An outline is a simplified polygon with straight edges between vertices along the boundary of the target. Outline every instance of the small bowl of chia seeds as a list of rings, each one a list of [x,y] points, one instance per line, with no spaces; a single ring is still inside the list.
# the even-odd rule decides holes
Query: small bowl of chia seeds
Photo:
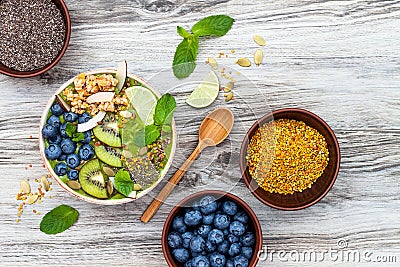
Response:
[[[0,73],[14,77],[25,78],[40,75],[55,66],[64,54],[68,46],[71,32],[71,24],[68,10],[63,0],[0,0],[0,7],[0,48]]]

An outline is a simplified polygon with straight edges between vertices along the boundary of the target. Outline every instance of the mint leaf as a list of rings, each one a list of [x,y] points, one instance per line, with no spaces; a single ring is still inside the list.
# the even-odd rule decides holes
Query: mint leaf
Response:
[[[114,181],[115,186],[118,191],[125,196],[128,197],[131,192],[133,191],[134,183],[131,179],[130,176],[129,172],[126,171],[122,169],[120,169],[115,176]]]
[[[157,102],[157,104],[155,108],[154,119],[154,124],[157,125],[161,126],[166,123],[166,124],[170,124],[172,119],[173,114],[176,107],[176,102],[173,96],[168,93],[165,93]]]
[[[76,126],[72,123],[68,122],[66,123],[66,127],[65,131],[67,135],[71,138],[72,138],[74,133],[76,132]]]
[[[196,60],[198,49],[198,36],[190,36],[189,38],[185,38],[178,46],[175,53],[173,63],[173,71],[175,76],[180,79],[188,77],[194,70],[196,66]]]
[[[78,133],[74,133],[72,137],[73,137],[72,140],[73,142],[77,142],[81,141],[85,139],[84,133],[80,132]]]
[[[231,28],[233,24],[234,20],[234,19],[226,15],[214,15],[205,18],[196,23],[192,28],[192,31],[195,35],[200,36],[222,36],[226,34]]]
[[[63,232],[75,223],[79,215],[78,211],[70,206],[64,205],[60,205],[49,212],[43,217],[39,227],[41,231],[47,234],[57,234]]]
[[[135,136],[134,138],[134,142],[137,146],[142,147],[143,147],[152,143],[155,142],[160,135],[160,128],[157,126],[153,124],[152,125],[148,125],[144,128],[138,131]]]
[[[177,32],[181,37],[185,38],[189,38],[192,34],[191,34],[186,30],[182,27],[181,26],[177,26]]]

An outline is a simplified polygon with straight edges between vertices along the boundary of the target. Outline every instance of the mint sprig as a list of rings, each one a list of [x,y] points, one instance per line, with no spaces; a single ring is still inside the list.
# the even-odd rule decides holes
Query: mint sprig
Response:
[[[114,179],[114,183],[117,190],[122,194],[127,197],[128,197],[131,192],[133,191],[134,186],[134,182],[131,180],[129,172],[126,171],[122,169],[120,169],[116,174]]]
[[[67,135],[71,138],[73,138],[74,133],[76,133],[77,128],[73,123],[69,122],[67,122],[66,125],[65,131]]]
[[[175,76],[180,79],[188,77],[194,70],[196,66],[195,62],[197,57],[199,37],[208,36],[222,36],[226,34],[231,28],[233,24],[234,19],[226,15],[214,15],[205,18],[197,22],[192,28],[190,33],[182,27],[178,26],[177,29],[177,33],[185,39],[178,45],[175,53],[173,63],[173,71]]]
[[[62,232],[66,230],[73,225],[76,221],[79,215],[78,211],[70,206],[64,205],[60,205],[49,212],[43,217],[39,227],[41,231],[47,234],[57,234]]]
[[[149,125],[142,129],[137,132],[134,138],[134,142],[137,146],[142,147],[150,144],[155,142],[160,135],[163,128],[168,128],[172,121],[173,114],[176,108],[176,102],[173,96],[168,93],[166,93],[158,100],[155,108],[155,112],[153,116],[154,122],[153,124]]]

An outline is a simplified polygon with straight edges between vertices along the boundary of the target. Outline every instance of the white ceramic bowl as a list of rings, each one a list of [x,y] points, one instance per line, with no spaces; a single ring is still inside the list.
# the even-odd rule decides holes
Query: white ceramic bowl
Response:
[[[63,84],[55,93],[50,99],[47,104],[44,110],[40,121],[39,132],[39,143],[40,151],[41,155],[46,167],[52,176],[62,188],[71,194],[80,199],[93,203],[106,205],[110,205],[121,204],[133,201],[142,197],[147,194],[157,186],[164,177],[168,171],[170,167],[175,153],[176,147],[176,127],[175,122],[176,121],[172,120],[172,131],[173,135],[172,142],[172,147],[168,162],[165,167],[162,171],[158,180],[150,187],[144,190],[137,194],[136,198],[110,199],[98,199],[94,197],[87,196],[79,194],[64,183],[54,171],[44,153],[45,147],[44,139],[41,134],[41,130],[46,123],[46,119],[50,109],[55,100],[55,96],[61,92],[65,88],[75,80],[76,76],[75,76]],[[148,83],[141,78],[132,74],[128,73],[128,77],[137,80],[151,90],[157,97],[161,97],[161,94],[156,90]],[[106,73],[115,74],[117,69],[105,68],[107,69],[100,69],[84,73],[88,74],[95,74]]]

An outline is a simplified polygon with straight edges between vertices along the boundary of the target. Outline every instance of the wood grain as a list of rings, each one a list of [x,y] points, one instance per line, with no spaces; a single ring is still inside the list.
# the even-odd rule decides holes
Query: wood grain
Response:
[[[73,25],[70,45],[65,55],[55,68],[40,77],[23,79],[0,76],[0,167],[1,181],[0,200],[0,266],[103,266],[107,265],[128,266],[165,266],[160,241],[163,223],[172,206],[188,194],[204,189],[219,188],[236,194],[252,206],[263,227],[265,245],[274,250],[317,250],[336,249],[339,238],[347,240],[349,249],[359,250],[368,249],[376,255],[395,255],[400,262],[400,231],[398,225],[400,218],[400,89],[400,56],[398,44],[400,40],[400,1],[329,1],[315,0],[263,1],[219,0],[207,1],[179,0],[175,1],[127,0],[114,1],[100,0],[87,1],[67,0]],[[136,202],[115,207],[90,204],[75,199],[55,184],[51,198],[34,207],[44,213],[63,203],[77,208],[80,213],[79,221],[67,231],[57,236],[46,236],[39,231],[40,216],[27,209],[20,223],[16,223],[17,205],[15,198],[21,179],[38,177],[46,173],[42,166],[38,145],[38,125],[42,110],[54,90],[66,80],[82,71],[113,66],[122,59],[128,60],[130,71],[148,80],[161,70],[170,67],[176,45],[181,41],[175,31],[177,24],[187,28],[205,15],[227,13],[237,20],[228,35],[217,39],[207,38],[200,44],[198,61],[203,62],[209,57],[225,51],[230,57],[219,61],[232,67],[235,58],[241,56],[251,57],[257,46],[252,40],[253,33],[264,36],[267,41],[263,66],[240,70],[244,78],[236,87],[237,100],[229,104],[237,122],[229,138],[217,147],[203,152],[182,181],[149,224],[141,224],[140,216],[164,183],[157,187],[152,194]],[[238,162],[239,148],[246,129],[259,117],[270,110],[284,107],[301,107],[318,114],[335,130],[341,147],[342,163],[338,178],[331,192],[319,203],[305,210],[293,212],[278,211],[265,206],[255,199],[241,181]],[[172,91],[177,100],[176,120],[179,137],[175,161],[167,177],[173,174],[196,145],[198,127],[205,113],[225,103],[222,97],[207,109],[199,111],[188,107],[184,102],[190,90]],[[315,263],[305,262],[299,264],[306,266],[343,265],[354,266],[360,264],[328,261]],[[284,262],[276,259],[260,262],[259,266],[295,266],[293,261]],[[168,90],[161,85],[155,85],[162,92]]]

